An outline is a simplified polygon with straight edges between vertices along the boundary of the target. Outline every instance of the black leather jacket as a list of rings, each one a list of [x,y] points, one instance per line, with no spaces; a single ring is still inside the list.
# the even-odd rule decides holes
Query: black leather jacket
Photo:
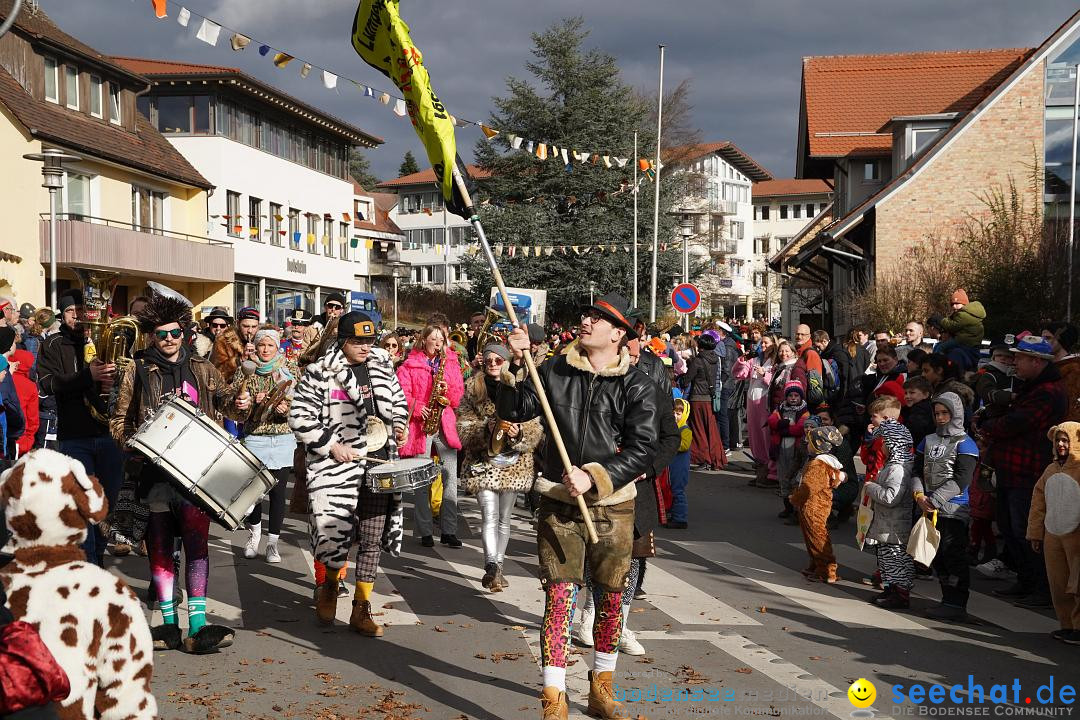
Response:
[[[538,371],[571,461],[577,468],[593,462],[600,465],[608,475],[615,491],[644,473],[650,472],[658,445],[658,391],[652,380],[630,364],[628,352],[621,352],[617,363],[596,373],[574,342],[565,353],[546,361]],[[532,382],[526,379],[499,393],[497,403],[499,417],[516,422],[524,422],[542,415],[542,410]],[[559,483],[564,471],[555,443],[546,441],[541,471],[544,478]],[[511,365],[508,373],[521,378],[521,366]],[[505,385],[509,377],[505,372],[502,379]]]

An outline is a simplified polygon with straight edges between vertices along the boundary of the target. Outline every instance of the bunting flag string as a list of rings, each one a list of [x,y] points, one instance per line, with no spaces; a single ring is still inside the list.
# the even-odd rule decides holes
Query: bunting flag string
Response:
[[[559,160],[568,172],[572,172],[573,163],[586,164],[607,169],[625,169],[630,158],[616,156],[608,152],[580,151],[571,145],[553,144],[546,140],[524,138],[520,135],[476,121],[451,115],[451,120],[455,126],[471,125],[477,127],[489,142],[502,135],[511,149],[523,149],[540,161]],[[222,30],[228,38],[232,51],[241,52],[251,44],[256,44],[260,57],[269,55],[277,69],[283,69],[298,57],[182,5],[176,14],[177,23],[184,28],[189,27],[192,16],[199,21],[196,38],[216,48]],[[344,77],[366,97],[371,98],[388,107],[399,117],[408,117],[406,99],[398,92],[388,92],[345,76],[307,60],[300,59],[300,77],[307,78],[315,69],[327,90],[337,91],[339,78]],[[156,18],[161,19],[168,17],[168,0],[151,0],[150,4]],[[642,159],[640,169],[648,179],[655,180],[655,163]]]

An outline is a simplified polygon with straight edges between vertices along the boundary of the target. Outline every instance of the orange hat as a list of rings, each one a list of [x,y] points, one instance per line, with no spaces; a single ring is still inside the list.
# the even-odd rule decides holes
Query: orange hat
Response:
[[[662,340],[654,337],[647,343],[647,348],[654,354],[658,356],[664,355],[666,353],[667,347],[666,343]]]
[[[951,304],[961,304],[965,305],[969,303],[969,299],[966,292],[962,287],[953,293],[951,297]]]

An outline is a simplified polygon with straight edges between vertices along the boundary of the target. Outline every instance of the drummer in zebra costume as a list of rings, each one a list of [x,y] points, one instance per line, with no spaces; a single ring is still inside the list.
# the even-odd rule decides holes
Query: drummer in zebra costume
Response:
[[[376,340],[375,324],[362,312],[350,312],[339,320],[336,344],[320,359],[308,365],[294,395],[288,421],[298,441],[305,443],[307,455],[307,486],[310,499],[313,555],[330,570],[316,592],[316,616],[322,624],[334,623],[338,595],[337,572],[345,563],[354,538],[358,545],[356,564],[356,592],[349,626],[361,634],[379,638],[384,630],[371,617],[370,600],[382,548],[396,555],[400,552],[403,519],[399,494],[374,493],[365,484],[366,456],[385,459],[391,446],[405,442],[408,408],[388,352],[373,346]],[[372,417],[394,428],[386,446],[369,452],[370,441],[368,427]]]

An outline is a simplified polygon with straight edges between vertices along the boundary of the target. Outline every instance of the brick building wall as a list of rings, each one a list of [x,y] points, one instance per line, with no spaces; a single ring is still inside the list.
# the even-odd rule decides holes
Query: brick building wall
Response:
[[[928,236],[948,237],[968,217],[985,213],[985,206],[980,198],[996,187],[1006,189],[1011,178],[1023,195],[1029,208],[1042,206],[1042,176],[1040,171],[1038,186],[1033,193],[1029,181],[1034,165],[1041,167],[1044,155],[1044,114],[1043,95],[1045,64],[1041,62],[1028,69],[1027,73],[929,163],[918,175],[876,206],[876,270],[878,275],[899,263],[906,249],[921,242]]]

